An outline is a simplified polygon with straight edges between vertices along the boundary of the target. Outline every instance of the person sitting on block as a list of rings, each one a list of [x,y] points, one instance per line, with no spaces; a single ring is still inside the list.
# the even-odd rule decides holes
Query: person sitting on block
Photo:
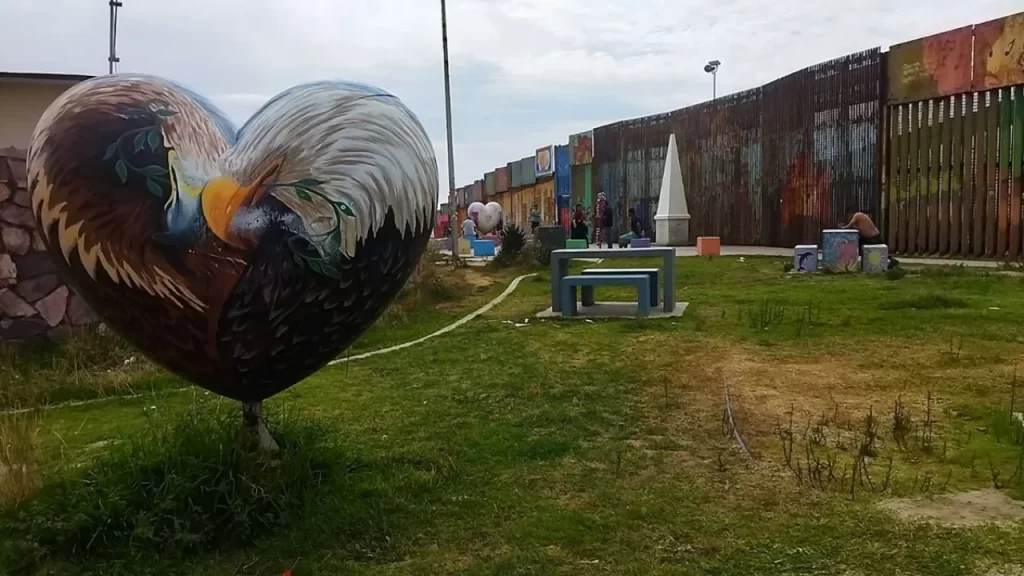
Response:
[[[859,235],[859,247],[863,256],[863,246],[868,245],[884,244],[879,230],[867,213],[857,210],[852,207],[848,207],[846,211],[846,216],[849,220],[847,224],[839,223],[839,229],[854,229],[858,231]],[[889,262],[890,268],[898,264],[898,261],[890,257]]]

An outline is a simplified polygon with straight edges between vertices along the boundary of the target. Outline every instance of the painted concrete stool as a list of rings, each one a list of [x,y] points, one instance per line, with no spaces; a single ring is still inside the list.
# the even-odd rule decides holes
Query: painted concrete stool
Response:
[[[812,273],[818,271],[818,249],[817,245],[798,245],[794,248],[793,259],[793,269],[797,272],[807,272]]]
[[[458,241],[458,249],[460,255],[470,255],[471,251],[471,241],[461,237]]]
[[[482,257],[495,256],[496,251],[495,246],[495,242],[491,240],[473,240],[471,244],[472,244],[473,255],[477,257]]]
[[[639,238],[635,238],[630,241],[629,248],[651,248],[651,242],[650,238],[641,237]]]
[[[853,272],[858,270],[859,246],[859,233],[855,230],[836,229],[834,230],[824,230],[822,240],[822,263],[824,268],[832,272]]]
[[[582,239],[567,239],[565,242],[565,249],[584,249],[588,248],[588,244],[586,240]]]
[[[866,245],[863,247],[862,264],[862,271],[866,273],[884,273],[888,268],[889,259],[888,252],[888,246],[884,244],[877,244],[873,245]]]
[[[697,237],[697,252],[698,256],[716,256],[720,255],[721,248],[720,239],[719,237]]]

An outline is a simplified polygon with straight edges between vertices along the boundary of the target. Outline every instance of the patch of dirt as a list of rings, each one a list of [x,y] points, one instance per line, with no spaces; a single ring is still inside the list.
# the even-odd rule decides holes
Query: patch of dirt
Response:
[[[457,271],[459,280],[472,287],[478,289],[484,289],[489,287],[495,283],[495,279],[487,275],[480,273],[480,271],[463,268]]]
[[[879,505],[892,512],[902,520],[934,522],[951,526],[970,526],[993,522],[1007,522],[1024,519],[1024,502],[1014,500],[1002,492],[992,489],[956,493],[928,499],[895,499],[884,502]]]

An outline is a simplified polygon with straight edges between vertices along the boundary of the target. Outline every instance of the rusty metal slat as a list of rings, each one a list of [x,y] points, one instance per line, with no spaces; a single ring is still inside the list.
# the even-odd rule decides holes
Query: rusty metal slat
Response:
[[[974,222],[973,211],[975,192],[974,172],[975,150],[976,120],[975,106],[976,94],[964,94],[961,157],[963,167],[962,192],[961,241],[960,253],[965,256],[971,255],[973,251],[974,239]]]
[[[952,97],[950,128],[950,137],[947,141],[950,148],[949,159],[950,174],[949,179],[950,200],[949,221],[949,243],[947,253],[953,255],[959,254],[961,249],[960,237],[961,233],[963,173],[963,149],[962,144],[963,112],[963,96],[956,95]]]
[[[898,240],[898,219],[899,209],[898,205],[899,195],[899,180],[900,150],[898,144],[898,131],[899,111],[897,107],[892,106],[888,108],[886,116],[888,151],[888,179],[886,183],[888,191],[887,242],[894,252],[897,250]]]
[[[897,237],[898,241],[897,252],[901,254],[908,253],[909,249],[908,237],[909,201],[910,178],[909,173],[910,143],[909,139],[910,129],[910,104],[899,104],[899,120],[900,132],[899,136],[900,162],[898,169],[899,173],[899,189],[898,202],[899,208]]]
[[[929,169],[927,175],[929,198],[927,218],[928,222],[928,252],[935,255],[938,251],[938,217],[940,185],[941,161],[940,157],[941,135],[941,116],[942,108],[940,99],[932,100],[930,113],[931,127],[929,154]]]
[[[920,103],[915,102],[908,105],[910,118],[909,151],[909,180],[907,254],[914,254],[918,252],[918,224],[919,190],[920,181],[918,176],[920,151],[919,147],[920,141]]]
[[[995,256],[997,229],[997,219],[996,215],[998,210],[996,193],[997,177],[999,111],[998,95],[999,89],[988,92],[989,96],[986,118],[986,165],[985,178],[986,186],[985,209],[986,228],[985,241],[985,254],[990,257]]]
[[[938,239],[937,254],[947,254],[949,246],[950,181],[951,166],[950,157],[950,135],[951,121],[949,117],[951,109],[951,101],[950,97],[943,97],[941,105],[940,143],[938,147],[940,159],[939,164],[938,193],[937,197]]]
[[[1024,196],[1024,86],[1017,85],[1012,88],[1013,108],[1013,119],[1010,174],[1011,188],[1011,224],[1010,231],[1011,237],[1010,254],[1011,258],[1016,259],[1021,255],[1022,243],[1021,225],[1022,215],[1022,196]]]
[[[922,254],[928,254],[928,212],[930,201],[930,190],[929,174],[931,146],[931,108],[934,101],[923,101],[921,105],[921,131],[919,144],[920,148],[918,178],[918,198],[917,225],[918,237],[917,242],[918,252]]]
[[[1012,117],[1012,109],[1011,94],[1009,89],[1004,88],[1000,90],[1001,95],[1000,104],[999,149],[997,186],[998,208],[997,220],[998,224],[998,234],[996,246],[996,256],[1000,258],[1006,257],[1010,242],[1010,193],[1011,181],[1009,175]]]
[[[974,127],[973,171],[974,193],[972,208],[973,219],[971,248],[973,256],[981,256],[984,252],[986,215],[986,202],[987,190],[985,174],[985,169],[987,154],[986,122],[987,100],[984,93],[976,94]]]

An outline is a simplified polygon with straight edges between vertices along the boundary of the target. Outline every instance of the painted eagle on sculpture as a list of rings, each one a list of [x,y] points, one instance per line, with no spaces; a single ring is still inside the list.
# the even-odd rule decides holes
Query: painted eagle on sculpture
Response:
[[[237,131],[221,112],[197,95],[155,76],[103,76],[80,84],[60,96],[43,115],[32,138],[28,161],[33,208],[45,242],[64,274],[106,322],[158,363],[212,391],[247,403],[265,399],[317,371],[369,327],[401,289],[425,248],[433,225],[438,189],[437,167],[432,145],[419,121],[395,96],[366,85],[324,81],[295,87],[273,98]]]

